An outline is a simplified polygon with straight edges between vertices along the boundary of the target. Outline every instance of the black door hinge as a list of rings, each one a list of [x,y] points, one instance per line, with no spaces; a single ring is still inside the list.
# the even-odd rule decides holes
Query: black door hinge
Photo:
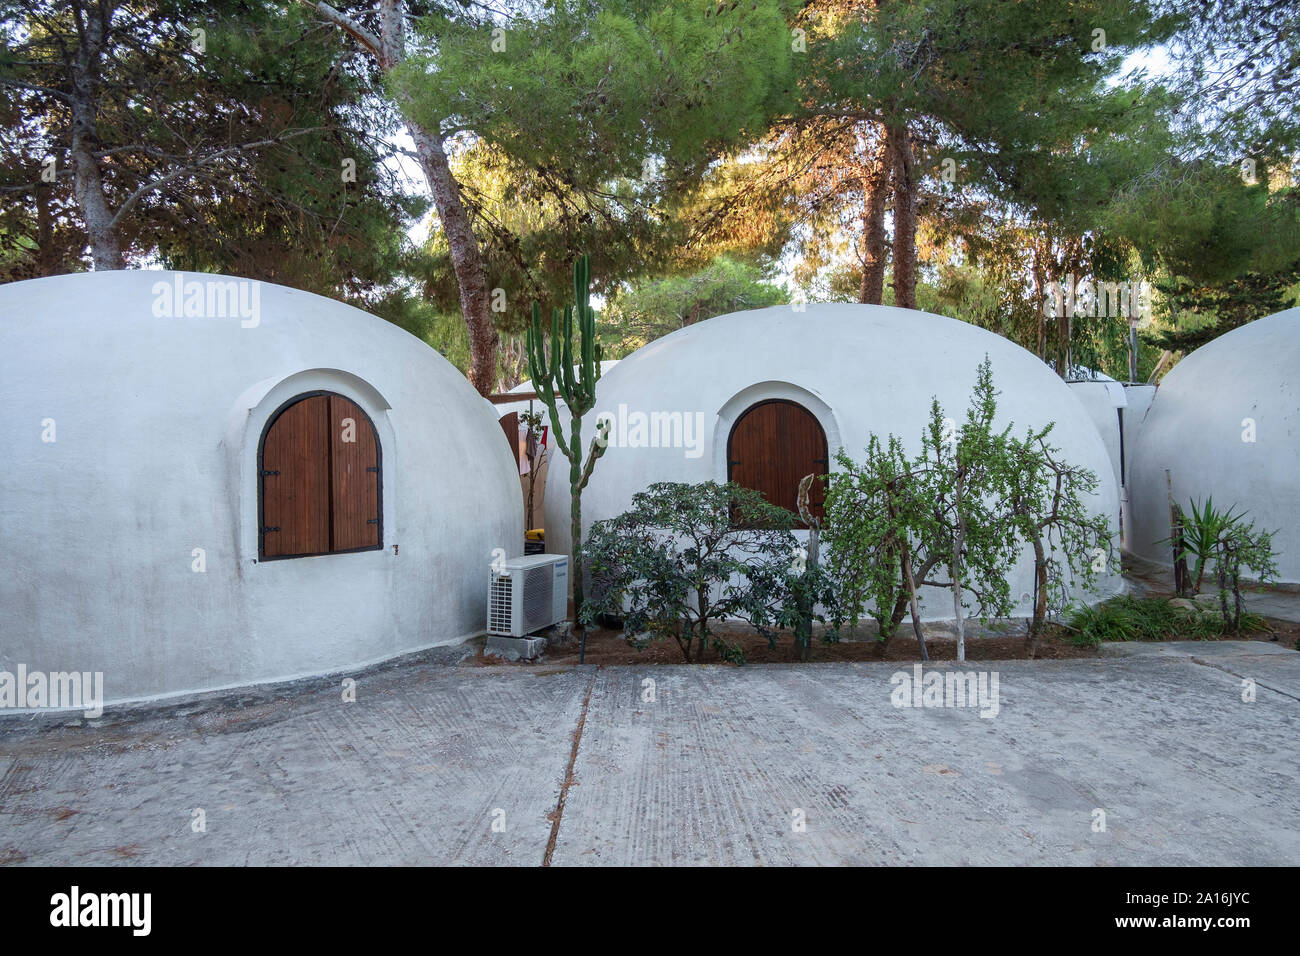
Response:
[[[380,519],[378,518],[374,518],[370,519],[367,519],[367,524],[378,524]]]
[[[271,532],[278,532],[281,530],[280,527],[266,526],[262,526],[261,531],[263,534]]]
[[[381,469],[377,466],[368,466],[366,469],[367,472],[371,472],[378,473]]]
[[[277,470],[261,470],[260,473],[261,476],[277,476],[281,473]]]

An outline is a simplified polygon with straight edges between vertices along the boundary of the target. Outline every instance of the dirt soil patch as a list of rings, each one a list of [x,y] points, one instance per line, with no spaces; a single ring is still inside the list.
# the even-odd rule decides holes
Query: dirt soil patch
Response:
[[[640,647],[629,644],[618,629],[595,628],[588,631],[585,658],[587,665],[677,665],[687,663],[677,643],[669,637]],[[918,642],[910,631],[901,632],[884,646],[874,638],[825,643],[817,639],[812,648],[811,662],[861,662],[884,661],[912,662],[921,660]],[[724,625],[717,629],[726,642],[741,649],[746,663],[799,663],[792,633],[781,634],[773,648],[763,636],[744,626]],[[966,659],[972,661],[1027,660],[1024,635],[972,636],[966,640]],[[579,639],[576,635],[567,646],[550,645],[543,657],[536,661],[512,663],[484,654],[482,647],[461,662],[462,667],[500,667],[570,666],[579,664]],[[1074,646],[1066,630],[1050,626],[1039,645],[1038,660],[1095,659],[1100,655],[1095,648]],[[1256,632],[1224,640],[1269,641],[1276,639],[1292,649],[1300,637],[1300,624],[1270,619],[1271,632]],[[939,634],[925,638],[930,661],[956,661],[956,640],[950,636]],[[728,664],[716,647],[710,647],[697,663]]]
[[[671,638],[653,641],[640,648],[628,643],[619,630],[601,628],[588,630],[585,663],[603,665],[669,665],[686,663],[680,648]],[[920,661],[921,657],[916,639],[910,634],[897,636],[883,647],[878,640],[848,640],[835,643],[815,642],[812,649],[811,662]],[[799,658],[792,634],[781,634],[773,648],[765,637],[746,627],[725,625],[717,629],[723,639],[743,652],[746,663],[797,663]],[[969,637],[966,646],[968,660],[1006,660],[1026,658],[1023,636]],[[1044,659],[1095,658],[1098,653],[1093,649],[1076,647],[1057,635],[1048,635],[1040,644],[1039,657]],[[579,661],[579,638],[575,637],[568,646],[549,646],[543,658],[531,664],[576,665]],[[956,660],[956,640],[943,636],[926,637],[930,660]],[[482,648],[462,662],[464,666],[514,666],[498,658],[484,656]],[[717,647],[709,647],[698,663],[727,664]]]

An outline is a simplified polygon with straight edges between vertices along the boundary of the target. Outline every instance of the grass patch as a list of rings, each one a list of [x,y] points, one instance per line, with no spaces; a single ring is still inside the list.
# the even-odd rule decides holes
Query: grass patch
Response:
[[[1147,598],[1130,595],[1121,595],[1094,606],[1075,606],[1070,609],[1066,622],[1071,631],[1071,642],[1078,646],[1097,646],[1103,642],[1126,641],[1157,641],[1177,639],[1219,639],[1232,634],[1215,608],[1209,612],[1172,606],[1165,598]],[[1268,630],[1264,618],[1247,612],[1242,615],[1242,632]]]

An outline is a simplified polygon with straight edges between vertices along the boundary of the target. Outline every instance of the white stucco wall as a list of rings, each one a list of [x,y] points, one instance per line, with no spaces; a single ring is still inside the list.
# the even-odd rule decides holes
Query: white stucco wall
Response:
[[[485,623],[487,577],[492,548],[521,552],[522,509],[517,476],[492,409],[439,353],[393,325],[336,301],[265,283],[258,286],[260,314],[256,323],[235,317],[157,317],[155,284],[172,282],[177,273],[125,271],[43,279],[0,286],[0,396],[7,461],[0,473],[0,669],[103,671],[107,700],[124,700],[290,678],[348,668],[480,633]],[[360,404],[376,426],[382,452],[383,550],[258,562],[257,445],[268,416],[290,397],[318,388],[338,392]],[[206,551],[206,573],[192,571],[194,548]],[[54,420],[55,442],[42,441],[46,420]],[[185,273],[183,279],[203,282],[216,277]]]
[[[1281,581],[1300,583],[1300,482],[1297,478],[1300,441],[1300,309],[1293,309],[1252,322],[1216,339],[1187,355],[1165,376],[1130,444],[1130,493],[1133,500],[1133,532],[1125,546],[1142,557],[1170,564],[1169,545],[1156,543],[1170,535],[1165,470],[1169,471],[1174,499],[1186,509],[1189,499],[1211,497],[1220,509],[1234,504],[1249,511],[1249,519],[1274,534]]]
[[[978,364],[989,354],[999,395],[999,422],[1039,426],[1055,420],[1053,439],[1069,460],[1090,467],[1102,481],[1093,507],[1119,525],[1116,480],[1105,446],[1083,404],[1047,366],[1008,340],[969,324],[936,315],[887,307],[822,303],[797,312],[787,305],[715,317],[665,336],[627,357],[599,381],[596,407],[583,422],[584,446],[588,445],[600,414],[680,412],[703,423],[694,448],[620,448],[616,433],[582,497],[584,526],[627,509],[635,492],[656,481],[726,481],[726,440],[736,419],[755,402],[770,398],[790,398],[814,413],[825,430],[831,457],[839,447],[860,458],[871,433],[899,435],[909,454],[917,452],[933,395],[938,397],[948,415],[960,421],[969,402]],[[570,548],[568,469],[551,468],[547,499],[547,550],[562,553]],[[1012,578],[1013,593],[1021,597],[1020,610],[1028,611],[1032,591],[1031,556],[1026,553]],[[929,595],[924,612],[935,619],[952,616],[946,595]],[[1118,574],[1103,581],[1106,594],[1119,591]]]
[[[1126,407],[1127,402],[1123,388],[1113,380],[1102,378],[1092,381],[1074,381],[1066,383],[1083,406],[1096,427],[1105,447],[1111,464],[1112,476],[1117,486],[1122,484],[1119,416],[1118,409]]]

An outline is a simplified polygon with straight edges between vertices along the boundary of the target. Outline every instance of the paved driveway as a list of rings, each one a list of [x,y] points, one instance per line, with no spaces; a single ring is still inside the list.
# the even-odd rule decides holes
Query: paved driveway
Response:
[[[697,864],[1300,864],[1300,654],[1270,644],[1224,643],[1132,646],[1124,656],[1093,661],[999,663],[997,714],[983,718],[978,707],[897,707],[899,664],[837,664],[744,667],[462,668],[431,658],[362,675],[355,703],[345,703],[334,680],[174,706],[108,714],[94,725],[66,726],[10,716],[0,719],[0,862],[40,864]]]

